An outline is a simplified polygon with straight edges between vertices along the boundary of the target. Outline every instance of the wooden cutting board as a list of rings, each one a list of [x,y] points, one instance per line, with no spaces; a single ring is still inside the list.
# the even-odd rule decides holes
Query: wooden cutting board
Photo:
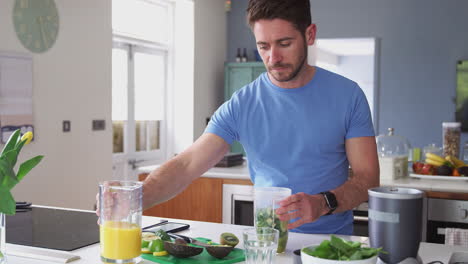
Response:
[[[151,254],[142,254],[141,256],[143,259],[163,264],[171,264],[175,263],[180,264],[198,264],[202,263],[219,264],[226,264],[240,262],[245,260],[244,251],[240,249],[235,248],[229,255],[222,259],[218,259],[212,256],[204,249],[202,253],[196,256],[187,258],[177,258],[171,255],[163,256],[158,257]],[[204,238],[196,238],[196,239],[206,243],[212,240]],[[196,245],[191,244],[189,245],[200,247]]]

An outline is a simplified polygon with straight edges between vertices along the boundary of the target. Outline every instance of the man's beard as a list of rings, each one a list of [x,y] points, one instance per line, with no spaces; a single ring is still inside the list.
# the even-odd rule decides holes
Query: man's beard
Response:
[[[281,82],[287,82],[295,78],[301,70],[307,58],[307,46],[305,43],[304,48],[304,56],[303,56],[301,61],[294,70],[294,65],[290,64],[285,64],[279,63],[275,64],[272,66],[268,67],[268,71],[270,74],[276,81]],[[277,68],[275,67],[283,67],[292,68],[293,70],[291,73],[283,77],[281,77],[281,75],[273,73],[273,68]]]

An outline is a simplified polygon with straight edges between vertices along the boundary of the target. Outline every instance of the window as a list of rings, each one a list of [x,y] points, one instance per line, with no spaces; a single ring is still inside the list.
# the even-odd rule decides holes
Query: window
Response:
[[[166,158],[166,141],[168,117],[167,112],[168,93],[172,71],[171,62],[173,56],[172,45],[172,31],[174,7],[172,1],[162,0],[113,0],[112,14],[113,40],[112,63],[112,109],[114,178],[135,180],[137,165],[153,164]]]

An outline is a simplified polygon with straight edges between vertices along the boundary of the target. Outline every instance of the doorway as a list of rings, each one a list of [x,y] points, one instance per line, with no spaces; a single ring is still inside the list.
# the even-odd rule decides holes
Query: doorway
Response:
[[[375,131],[378,131],[378,112],[379,104],[378,100],[379,88],[379,63],[380,43],[378,39],[374,38],[324,38],[322,39],[317,39],[314,45],[309,46],[308,59],[309,64],[318,66],[332,72],[334,72],[354,81],[360,86],[366,96],[370,108]]]

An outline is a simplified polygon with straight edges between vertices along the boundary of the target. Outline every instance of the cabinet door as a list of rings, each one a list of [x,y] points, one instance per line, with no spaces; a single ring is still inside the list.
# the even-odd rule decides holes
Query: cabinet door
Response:
[[[262,63],[262,65],[253,67],[252,74],[252,81],[256,79],[259,75],[266,71],[265,67],[263,65]]]
[[[227,76],[228,80],[227,87],[227,94],[225,94],[225,100],[229,100],[233,93],[244,86],[252,81],[252,70],[251,68],[239,67],[228,67],[227,70],[228,71]]]
[[[152,216],[172,218],[211,222],[222,223],[222,190],[223,180],[216,178],[199,178],[194,181],[181,193],[172,199],[163,203],[152,207],[144,211],[142,215]],[[139,174],[139,180],[141,181],[145,179],[148,174]]]
[[[261,73],[265,72],[265,68],[262,62],[249,62],[247,63],[230,63],[226,64],[225,71],[225,100],[229,100],[234,92],[256,79]],[[231,152],[243,153],[245,156],[245,151],[240,143],[236,141],[231,146]]]

